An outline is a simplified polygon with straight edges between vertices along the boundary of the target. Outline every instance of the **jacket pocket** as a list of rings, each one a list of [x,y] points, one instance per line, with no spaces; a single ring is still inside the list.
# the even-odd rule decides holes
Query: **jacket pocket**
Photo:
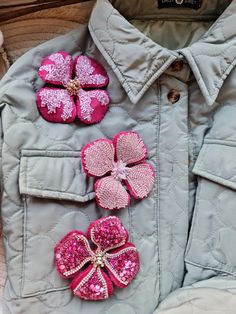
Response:
[[[68,232],[73,229],[78,229],[85,232],[90,221],[97,218],[97,210],[95,202],[90,202],[95,196],[93,190],[93,179],[88,177],[82,172],[81,167],[80,153],[71,151],[51,151],[23,150],[21,154],[20,166],[19,185],[20,193],[24,201],[24,219],[23,242],[23,263],[21,279],[21,295],[25,297],[45,293],[51,291],[66,289],[68,282],[60,277],[56,271],[54,265],[54,248],[56,243]]]
[[[188,245],[186,252],[186,263],[192,265],[191,267],[199,267],[207,270],[206,274],[213,275],[219,273],[231,274],[236,276],[236,190],[236,143],[219,141],[211,141],[207,140],[203,145],[193,170],[194,174],[198,175],[198,185],[194,212]],[[200,270],[199,275],[194,278],[197,280],[204,279],[204,273]]]

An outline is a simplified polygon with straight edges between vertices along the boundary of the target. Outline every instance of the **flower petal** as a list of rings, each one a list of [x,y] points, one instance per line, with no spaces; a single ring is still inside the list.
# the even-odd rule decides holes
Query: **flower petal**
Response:
[[[91,223],[88,229],[88,235],[91,239],[94,244],[97,245],[98,249],[103,252],[122,246],[128,241],[128,232],[124,227],[121,222],[119,218],[115,216],[109,216],[102,218],[95,221]]]
[[[64,85],[72,78],[73,66],[73,60],[71,56],[66,52],[56,52],[44,58],[38,72],[39,76],[46,82],[53,84],[60,85]]]
[[[111,253],[107,253],[106,256],[105,265],[109,273],[110,277],[116,286],[123,288],[127,286],[132,281],[139,271],[140,267],[139,255],[135,246],[131,243],[127,243],[126,245],[121,248],[115,250]]]
[[[109,80],[107,73],[103,66],[93,59],[89,57],[84,55],[81,55],[75,58],[75,71],[76,77],[80,82],[82,88],[93,88],[104,87],[108,84]]]
[[[147,151],[146,147],[141,138],[137,133],[130,131],[128,132],[121,132],[117,134],[114,138],[114,143],[116,150],[116,156],[118,161],[121,160],[125,163],[128,164],[134,164],[141,161],[145,160],[147,155]]]
[[[76,117],[76,107],[73,100],[73,97],[69,96],[66,90],[53,88],[49,88],[45,87],[40,89],[36,96],[37,101],[37,105],[40,113],[44,119],[50,122],[63,123],[69,123],[74,121]]]
[[[104,175],[108,172],[112,170],[114,161],[114,146],[112,142],[106,139],[99,139],[84,146],[81,153],[83,169],[87,175],[92,176],[99,177]]]
[[[154,184],[154,180],[155,176],[154,171],[151,165],[145,162],[134,166],[130,168],[129,169],[125,182],[128,188],[130,193],[133,197],[137,199],[141,199],[147,196],[152,189]]]
[[[130,197],[125,188],[120,181],[115,179],[111,176],[107,176],[97,181],[96,180],[95,187],[96,198],[98,205],[107,210],[119,209],[124,208],[128,206],[130,202]]]
[[[109,97],[107,92],[103,90],[95,90],[85,91],[82,89],[80,89],[77,95],[78,95],[76,103],[77,107],[77,114],[80,120],[86,124],[90,124],[97,123],[103,119],[108,109],[109,101],[110,103]]]
[[[92,256],[93,256],[93,252],[90,248],[88,241],[84,233],[79,231],[75,230],[70,232],[59,242],[55,248],[55,261],[57,270],[62,277],[67,278],[74,277],[75,273],[77,273],[86,263],[90,261]]]
[[[86,300],[103,300],[109,298],[113,291],[113,286],[111,281],[104,271],[99,267],[96,268],[90,265],[87,269],[82,272],[72,281],[71,285],[71,289],[72,289],[74,294],[79,297]]]

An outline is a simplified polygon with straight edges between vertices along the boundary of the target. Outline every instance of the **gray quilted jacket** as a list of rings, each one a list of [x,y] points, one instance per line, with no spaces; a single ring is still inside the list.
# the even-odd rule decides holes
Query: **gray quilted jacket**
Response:
[[[93,10],[89,23],[70,33],[39,46],[22,56],[10,69],[1,81],[0,90],[2,154],[2,193],[1,210],[4,228],[4,240],[8,275],[4,292],[4,314],[188,314],[193,313],[236,314],[236,94],[236,0],[183,0],[128,0],[98,0]],[[82,300],[74,296],[68,288],[68,280],[60,278],[55,268],[53,249],[58,241],[72,229],[86,231],[90,222],[110,213],[98,207],[94,199],[93,180],[88,178],[81,169],[80,154],[81,148],[87,143],[100,138],[112,139],[116,133],[132,129],[141,136],[148,149],[148,162],[154,167],[156,175],[155,185],[149,196],[141,201],[132,200],[129,207],[115,212],[127,229],[140,254],[141,269],[134,281],[125,289],[116,289],[108,300],[96,302]],[[74,57],[83,53],[95,59],[105,67],[110,79],[107,89],[112,101],[106,116],[100,123],[88,126],[77,121],[69,124],[51,123],[43,119],[38,112],[34,95],[44,84],[37,74],[42,58],[56,51],[68,51]]]

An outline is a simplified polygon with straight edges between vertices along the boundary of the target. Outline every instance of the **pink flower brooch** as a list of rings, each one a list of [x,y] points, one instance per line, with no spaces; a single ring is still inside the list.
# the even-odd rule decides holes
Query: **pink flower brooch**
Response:
[[[88,229],[88,237],[82,232],[75,230],[70,232],[59,242],[55,248],[55,259],[56,267],[60,275],[64,278],[73,278],[72,282],[70,286],[74,294],[79,297],[86,300],[101,300],[109,298],[113,291],[113,286],[112,281],[118,288],[123,288],[130,284],[139,271],[140,266],[139,255],[136,248],[132,243],[128,243],[128,232],[117,217],[109,216],[97,220],[91,223]],[[89,238],[96,248],[90,248]]]
[[[36,96],[38,109],[44,119],[51,122],[64,123],[70,123],[74,121],[76,116],[83,122],[87,124],[97,123],[102,120],[108,108],[109,102],[109,97],[107,91],[97,88],[102,88],[108,85],[109,79],[105,70],[97,61],[84,55],[80,55],[76,57],[74,63],[71,56],[66,52],[57,52],[48,56],[43,60],[38,72],[39,76],[47,83],[57,85],[54,87],[45,87],[40,89]]]
[[[144,199],[152,189],[154,182],[154,172],[152,166],[145,162],[147,155],[147,150],[141,138],[137,133],[129,131],[130,132],[122,132],[117,134],[112,141],[105,139],[100,139],[86,145],[82,150],[82,162],[83,168],[88,176],[98,177],[102,177],[95,182],[95,188],[96,199],[99,206],[107,210],[119,209],[124,208],[130,204],[130,197],[124,185],[125,184],[130,194],[136,199]]]

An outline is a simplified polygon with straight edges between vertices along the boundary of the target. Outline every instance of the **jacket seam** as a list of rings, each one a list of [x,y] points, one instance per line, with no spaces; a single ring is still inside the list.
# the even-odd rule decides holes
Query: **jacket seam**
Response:
[[[229,270],[225,270],[215,267],[203,265],[201,263],[193,262],[187,259],[185,259],[185,262],[188,264],[195,266],[199,268],[208,269],[222,273],[227,273],[225,274],[232,275],[234,277],[236,277],[236,274]]]
[[[157,192],[156,214],[156,218],[157,238],[157,242],[158,262],[158,266],[159,294],[159,298],[160,300],[162,289],[162,282],[161,284],[162,277],[161,273],[162,269],[162,265],[160,255],[161,257],[161,249],[160,228],[160,179],[159,172],[160,174],[159,153],[160,132],[161,116],[161,112],[160,108],[161,104],[160,89],[160,84],[158,79],[157,81],[157,133],[156,152],[156,156],[157,184]],[[159,304],[159,299],[158,302]]]

